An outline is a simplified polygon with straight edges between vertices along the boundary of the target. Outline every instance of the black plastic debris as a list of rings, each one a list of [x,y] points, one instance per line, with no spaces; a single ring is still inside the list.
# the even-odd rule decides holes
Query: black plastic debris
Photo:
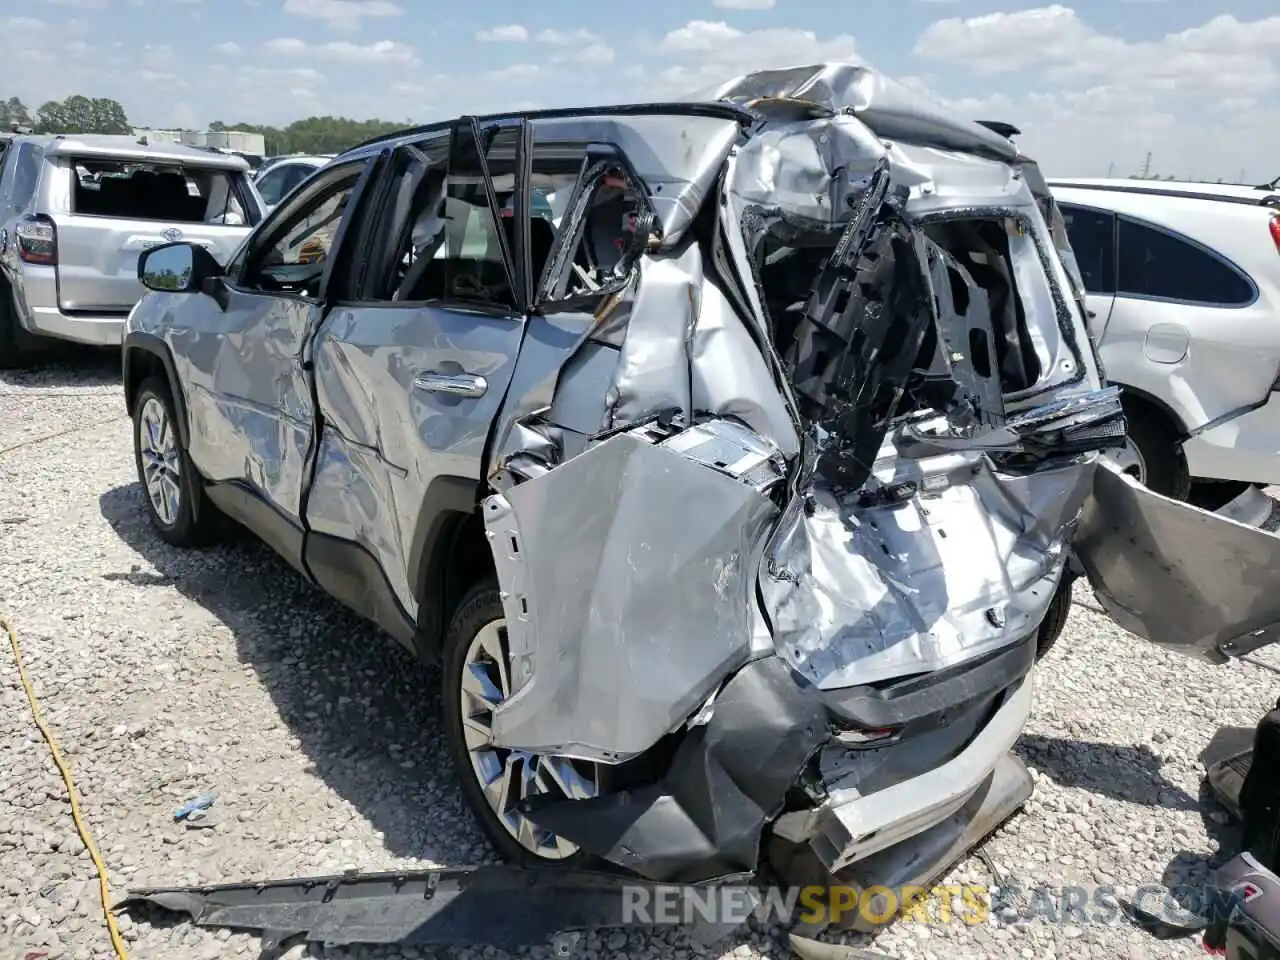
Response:
[[[505,950],[549,945],[557,956],[571,956],[583,934],[610,928],[680,926],[691,939],[712,945],[741,927],[761,901],[752,876],[727,877],[713,885],[657,885],[629,876],[603,872],[495,866],[362,874],[190,887],[132,889],[114,908],[117,912],[146,904],[189,915],[195,925],[260,932],[265,952],[295,938],[332,945],[489,946]]]

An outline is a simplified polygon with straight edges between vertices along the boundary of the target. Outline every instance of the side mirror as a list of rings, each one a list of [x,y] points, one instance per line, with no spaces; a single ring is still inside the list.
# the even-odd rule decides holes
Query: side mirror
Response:
[[[138,279],[147,289],[162,292],[195,292],[203,289],[206,280],[221,276],[223,271],[221,266],[210,252],[203,247],[184,242],[175,242],[154,247],[141,254],[138,261]]]

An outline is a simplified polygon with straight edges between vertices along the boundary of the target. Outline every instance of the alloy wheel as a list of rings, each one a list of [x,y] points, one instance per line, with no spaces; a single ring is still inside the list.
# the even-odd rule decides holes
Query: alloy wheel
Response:
[[[1145,485],[1147,481],[1147,468],[1146,463],[1139,449],[1130,439],[1126,438],[1124,445],[1110,452],[1106,457],[1123,472],[1131,476],[1141,484]]]
[[[181,505],[181,458],[172,422],[162,401],[154,396],[147,396],[139,415],[138,440],[143,472],[143,481],[152,506],[159,520],[168,527],[176,522]]]
[[[463,659],[460,704],[463,733],[472,768],[488,804],[501,823],[523,849],[544,860],[563,860],[578,852],[578,846],[536,825],[516,809],[521,801],[531,796],[548,794],[564,799],[584,799],[599,794],[599,771],[595,764],[561,757],[546,757],[495,746],[492,742],[492,718],[494,710],[511,694],[510,673],[505,620],[497,619],[483,626],[473,639]]]

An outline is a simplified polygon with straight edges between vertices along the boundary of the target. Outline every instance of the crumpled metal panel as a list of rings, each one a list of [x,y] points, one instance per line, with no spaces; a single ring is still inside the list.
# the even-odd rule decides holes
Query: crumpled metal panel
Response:
[[[753,585],[759,549],[777,508],[750,484],[672,450],[624,433],[598,444],[543,475],[485,500],[484,513],[504,595],[514,691],[493,716],[494,743],[509,748],[611,762],[639,754],[687,719],[723,679],[747,658],[752,634]]]
[[[1011,162],[1019,155],[1012,142],[975,122],[959,119],[954,111],[863,63],[827,63],[753,72],[691,95],[691,99],[722,99],[747,103],[763,99],[790,99],[810,102],[834,114],[849,110],[880,137],[947,149],[974,152],[995,160]]]
[[[660,412],[682,413],[687,424],[692,418],[689,348],[700,310],[703,276],[701,252],[696,244],[690,244],[678,254],[645,256],[639,261],[637,281],[628,293],[630,303],[630,321],[609,396],[611,426],[638,422]]]
[[[1092,494],[1082,511],[1073,547],[1102,605],[1122,627],[1160,646],[1218,664],[1254,645],[1252,634],[1280,625],[1280,592],[1276,588],[1275,571],[1280,570],[1280,537],[1150,491],[1106,461],[1099,463],[1093,478]]]
[[[751,138],[738,152],[738,165],[731,189],[739,202],[784,211],[790,216],[822,223],[840,223],[848,218],[851,197],[865,190],[887,153],[885,146],[861,121],[848,115],[768,127]]]
[[[945,668],[1026,638],[1043,619],[1066,563],[1064,523],[1077,512],[1088,493],[1088,465],[1075,465],[1028,476],[1008,488],[983,456],[970,454],[938,459],[914,477],[895,463],[883,489],[906,485],[922,491],[900,502],[861,504],[858,497],[820,486],[789,504],[768,547],[759,585],[780,654],[820,689],[832,689]],[[1041,518],[1046,515],[1060,522],[1050,525]]]
[[[530,421],[551,408],[558,378],[564,366],[587,339],[596,320],[590,313],[566,312],[534,314],[526,318],[523,337],[506,397],[498,419],[490,466],[490,479],[503,489],[510,481],[501,475],[508,459],[518,454],[534,457],[550,466],[558,461],[560,452],[550,433],[533,429]]]
[[[691,368],[691,403],[695,411],[719,417],[731,417],[741,421],[758,434],[774,443],[783,456],[792,457],[798,453],[800,444],[796,426],[761,354],[746,327],[717,286],[704,282],[701,293],[701,307],[690,348]]]
[[[578,143],[609,143],[617,145],[628,158],[637,176],[648,188],[649,200],[662,227],[663,245],[668,248],[677,245],[712,191],[721,167],[731,148],[742,136],[738,121],[714,117],[664,115],[659,116],[609,117],[577,117],[537,119],[533,123],[536,144],[558,141]]]

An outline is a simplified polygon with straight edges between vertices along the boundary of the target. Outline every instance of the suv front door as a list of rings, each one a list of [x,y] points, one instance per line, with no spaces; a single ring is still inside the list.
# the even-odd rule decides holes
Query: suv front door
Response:
[[[483,125],[467,120],[397,150],[362,231],[365,269],[355,298],[335,305],[318,330],[314,345],[316,393],[322,430],[306,508],[308,569],[331,594],[368,613],[402,642],[411,645],[419,595],[414,571],[421,523],[432,523],[445,508],[471,512],[482,480],[488,438],[503,401],[524,337],[524,269],[513,254],[498,200],[516,190],[525,123],[516,121]]]
[[[342,290],[349,246],[345,241],[346,226],[381,164],[362,159],[337,167],[274,212],[237,255],[210,296],[187,297],[175,307],[169,334],[180,380],[185,384],[190,423],[190,456],[210,485],[209,496],[224,512],[246,524],[300,570],[303,539],[302,500],[309,469],[315,424],[307,347],[331,297]]]

